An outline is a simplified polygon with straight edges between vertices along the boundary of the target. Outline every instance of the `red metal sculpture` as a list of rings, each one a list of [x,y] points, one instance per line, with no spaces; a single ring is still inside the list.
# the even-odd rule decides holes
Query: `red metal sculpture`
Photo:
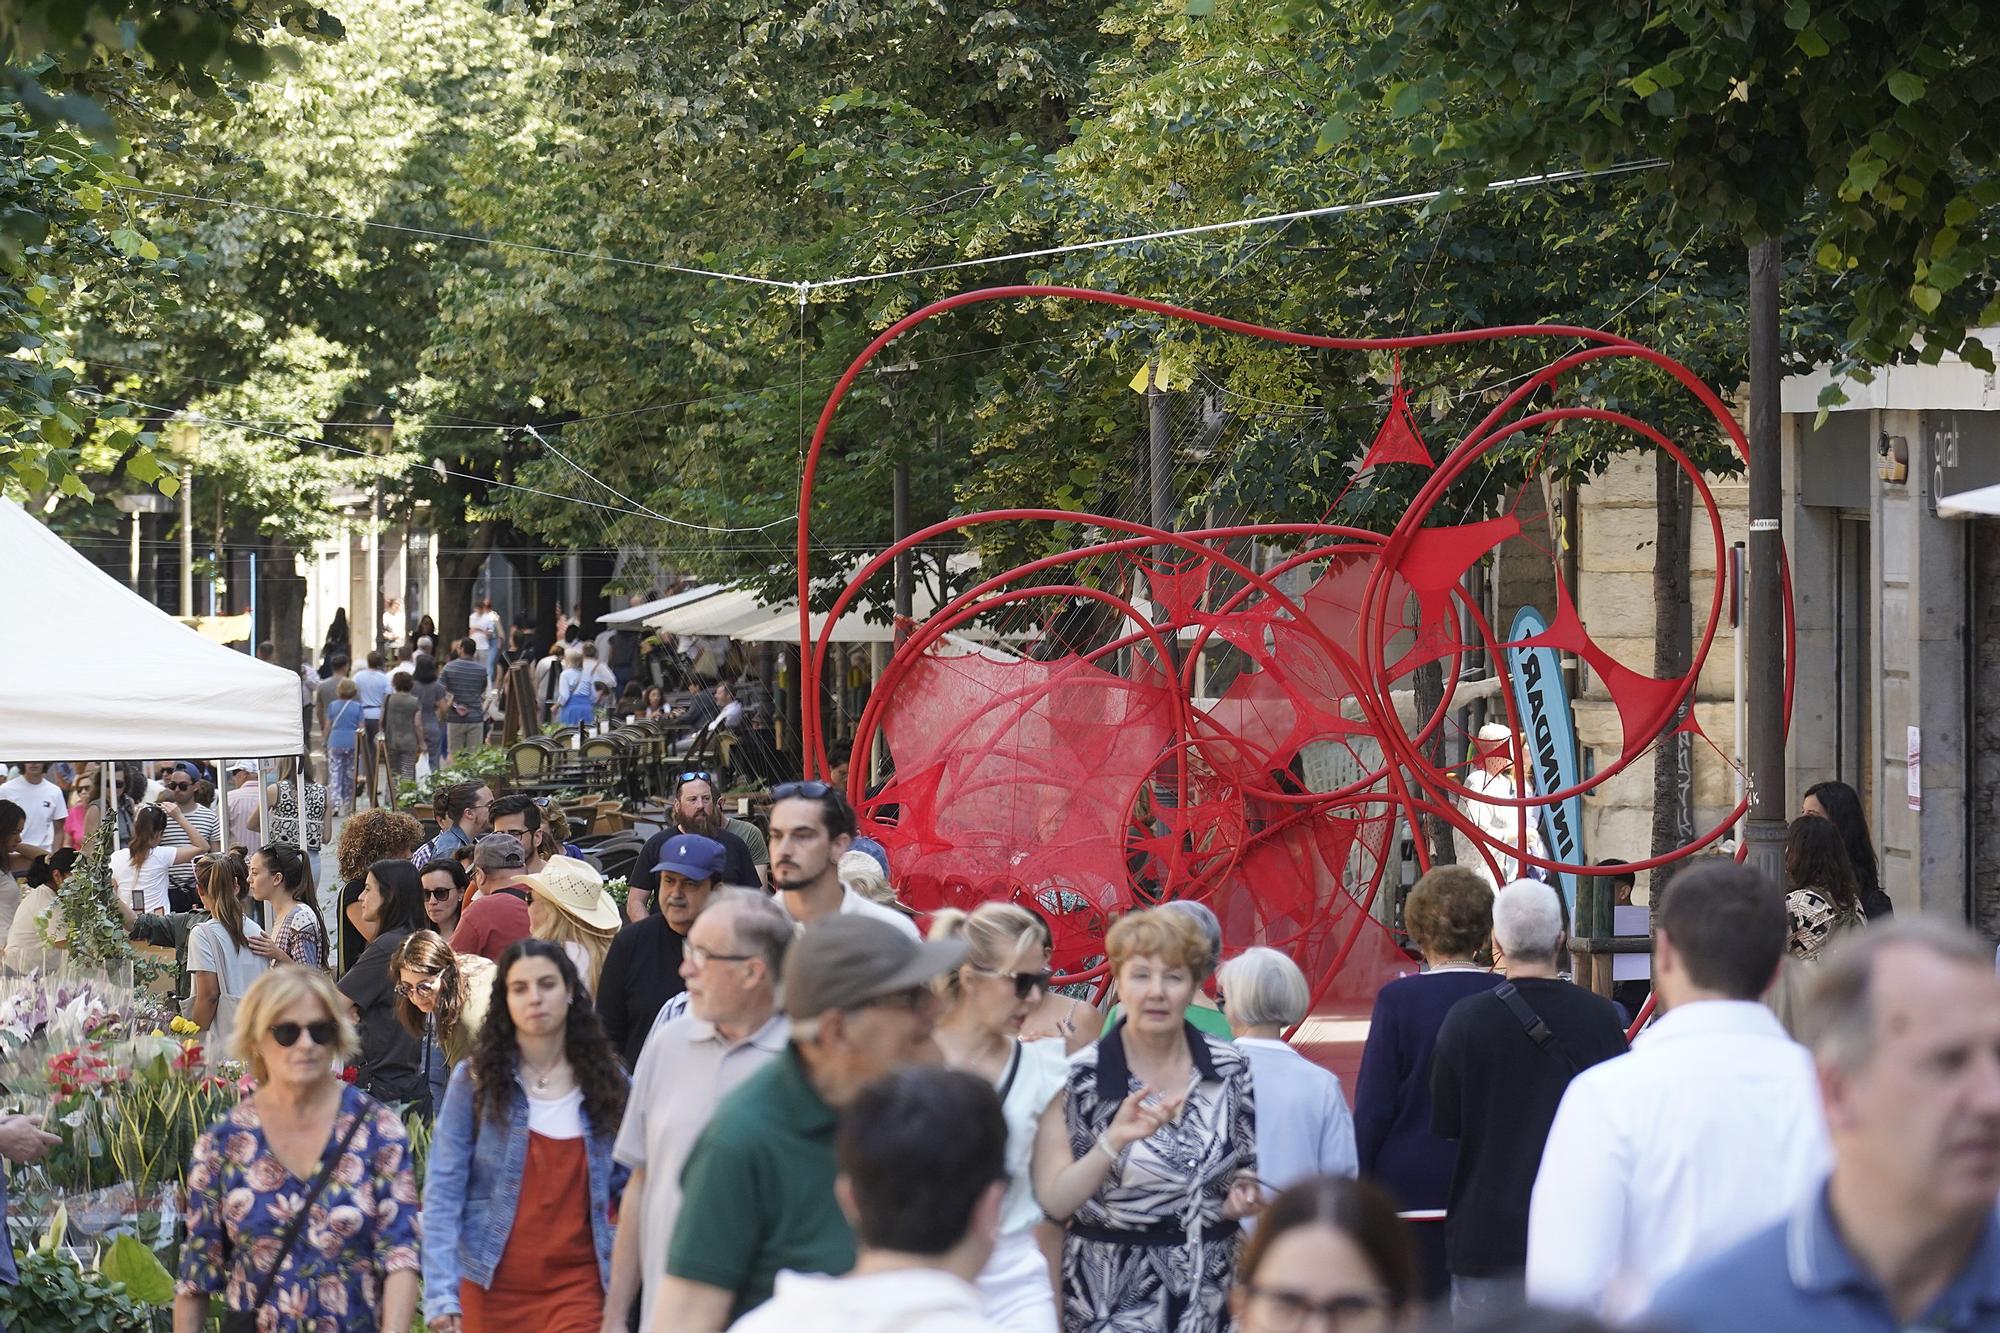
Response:
[[[1723,569],[1724,531],[1711,492],[1684,452],[1658,430],[1620,411],[1586,406],[1528,407],[1575,369],[1610,358],[1639,358],[1679,380],[1741,454],[1748,444],[1722,400],[1680,364],[1631,340],[1583,328],[1542,324],[1398,338],[1341,338],[1271,329],[1113,292],[1016,285],[964,293],[916,310],[869,343],[828,396],[805,461],[797,535],[807,771],[829,771],[818,710],[833,625],[896,555],[947,534],[999,523],[1081,524],[1104,539],[989,575],[910,627],[866,703],[853,743],[850,789],[867,831],[890,848],[902,899],[923,911],[993,899],[1021,901],[1052,921],[1058,969],[1074,980],[1099,976],[1103,927],[1122,909],[1167,897],[1200,898],[1216,910],[1230,941],[1286,948],[1315,981],[1317,1002],[1337,992],[1361,1003],[1407,962],[1369,910],[1390,866],[1397,821],[1438,816],[1490,867],[1501,853],[1554,872],[1590,872],[1493,839],[1466,817],[1458,804],[1473,794],[1425,753],[1451,717],[1460,665],[1475,650],[1505,671],[1506,648],[1462,589],[1465,573],[1524,527],[1513,508],[1480,522],[1434,522],[1440,501],[1489,450],[1569,420],[1608,423],[1667,453],[1691,479]],[[1578,344],[1517,385],[1435,466],[1411,507],[1388,535],[1330,524],[1247,524],[1179,533],[1064,509],[1011,509],[961,516],[912,534],[859,567],[814,642],[807,614],[813,478],[842,400],[863,369],[889,344],[924,321],[974,303],[1052,298],[1106,304],[1299,347],[1398,353],[1396,392],[1368,459],[1432,466],[1400,385],[1401,350],[1522,338]],[[1588,636],[1560,574],[1550,628],[1534,640],[1584,661],[1612,698],[1623,731],[1618,756],[1573,788],[1493,801],[1525,812],[1597,787],[1636,761],[1681,718],[1723,612],[1725,589],[1718,578],[1688,675],[1658,680],[1620,662]],[[1039,661],[971,649],[952,632],[1008,606],[1068,607],[1080,601],[1103,605],[1135,628],[1096,647]],[[1234,646],[1249,663],[1212,702],[1195,703],[1195,661],[1210,640]],[[1149,607],[1081,578],[1083,562],[1121,559],[1145,574]],[[1408,702],[1413,674],[1426,662],[1443,665],[1443,700],[1419,718]],[[1292,544],[1298,553],[1264,573],[1228,553],[1245,538]],[[867,755],[886,736],[895,771],[881,791],[867,793]],[[1635,865],[1646,868],[1710,845],[1745,813],[1742,804],[1686,848]],[[1314,786],[1300,772],[1309,753],[1337,773]],[[1519,733],[1511,688],[1494,696]]]

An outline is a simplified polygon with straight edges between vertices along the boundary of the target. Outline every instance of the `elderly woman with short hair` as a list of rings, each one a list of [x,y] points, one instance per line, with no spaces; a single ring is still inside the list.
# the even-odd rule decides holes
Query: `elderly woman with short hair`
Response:
[[[213,1295],[233,1314],[272,1309],[286,1327],[408,1329],[414,1316],[418,1292],[418,1198],[404,1126],[393,1110],[337,1077],[334,1067],[355,1055],[359,1043],[343,1000],[323,972],[287,966],[264,973],[244,994],[237,1010],[232,1050],[259,1086],[197,1139],[187,1175],[187,1238],[173,1302],[175,1333],[198,1333],[207,1323]]]
[[[1167,1333],[1216,1333],[1230,1323],[1226,1299],[1240,1238],[1239,1219],[1257,1206],[1255,1117],[1249,1064],[1229,1043],[1206,1036],[1189,1023],[1188,1008],[1212,964],[1211,944],[1189,914],[1159,907],[1123,916],[1106,935],[1106,952],[1126,1012],[1121,1022],[1071,1060],[1065,1088],[1042,1115],[1033,1157],[1034,1195],[1050,1219],[1068,1224],[1063,1253],[1063,1325],[1070,1328],[1142,1328]]]
[[[1425,971],[1388,982],[1377,995],[1358,1076],[1354,1112],[1359,1172],[1389,1192],[1402,1210],[1441,1210],[1447,1205],[1457,1146],[1431,1133],[1430,1063],[1437,1035],[1448,1011],[1461,999],[1493,988],[1503,979],[1478,962],[1477,955],[1491,942],[1493,891],[1483,874],[1464,866],[1440,866],[1428,871],[1411,890],[1404,907],[1404,927],[1423,956]],[[1441,1296],[1448,1288],[1441,1228],[1433,1223],[1417,1226],[1427,1296]]]
[[[1310,986],[1292,959],[1274,949],[1255,946],[1222,967],[1219,980],[1236,1045],[1250,1063],[1256,1094],[1257,1135],[1260,1182],[1272,1194],[1313,1176],[1355,1176],[1358,1168],[1354,1126],[1338,1076],[1304,1058],[1285,1041],[1283,1033],[1303,1020],[1310,1002]]]

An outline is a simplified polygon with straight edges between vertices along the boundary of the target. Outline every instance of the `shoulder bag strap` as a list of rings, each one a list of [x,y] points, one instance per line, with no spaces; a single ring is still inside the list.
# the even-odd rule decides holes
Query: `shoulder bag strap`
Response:
[[[997,1088],[998,1099],[1004,1105],[1017,1076],[1022,1058],[1022,1044],[1019,1038],[1014,1039],[1009,1062],[1005,1073]]]
[[[252,1304],[253,1310],[262,1307],[278,1272],[295,1244],[308,1216],[311,1207],[330,1177],[331,1173],[353,1140],[366,1116],[365,1108],[356,1112],[347,1131],[331,1159],[324,1163],[309,1187],[299,1208],[258,1288]]]
[[[1530,1038],[1545,1052],[1560,1062],[1573,1074],[1578,1071],[1576,1063],[1556,1039],[1544,1020],[1528,1004],[1511,982],[1502,982],[1491,993],[1508,1007]]]

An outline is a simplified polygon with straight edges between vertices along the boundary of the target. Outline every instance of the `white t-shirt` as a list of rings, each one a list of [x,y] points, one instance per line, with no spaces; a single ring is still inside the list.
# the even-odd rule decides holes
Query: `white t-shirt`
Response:
[[[269,968],[270,962],[246,948],[236,949],[223,925],[215,920],[204,920],[195,925],[189,934],[187,967],[190,973],[207,972],[216,975],[219,991],[217,1012],[203,1044],[212,1062],[230,1058],[228,1054],[237,1003],[253,982]],[[241,924],[246,940],[260,937],[264,933],[255,921],[246,917]]]
[[[25,890],[5,935],[5,965],[18,973],[48,967],[54,960],[49,956],[54,951],[43,941],[40,924],[43,915],[53,913],[49,932],[51,940],[61,940],[66,934],[53,889],[46,884]]]
[[[46,778],[37,783],[30,783],[24,776],[16,776],[0,784],[0,799],[10,800],[23,808],[27,818],[20,838],[25,845],[52,851],[55,828],[67,816],[67,801],[61,787]]]
[[[470,635],[482,653],[488,650],[500,631],[500,618],[496,612],[489,610],[484,612],[474,612],[469,619]]]
[[[582,1115],[583,1095],[580,1088],[573,1088],[561,1097],[541,1098],[531,1093],[524,1078],[521,1084],[527,1099],[529,1130],[548,1139],[572,1140],[584,1137],[585,1127]]]
[[[1018,1043],[1020,1056],[1002,1106],[1008,1133],[1006,1157],[1010,1182],[1001,1207],[1000,1226],[1002,1233],[1025,1231],[1043,1218],[1043,1213],[1033,1194],[1030,1164],[1042,1114],[1065,1086],[1068,1072],[1068,1052],[1060,1037]]]
[[[151,850],[137,870],[137,887],[143,893],[144,911],[151,913],[163,913],[169,911],[169,871],[175,863],[177,848],[159,845]],[[129,902],[134,890],[134,869],[129,848],[120,848],[109,857],[108,866],[115,886],[122,897]]]

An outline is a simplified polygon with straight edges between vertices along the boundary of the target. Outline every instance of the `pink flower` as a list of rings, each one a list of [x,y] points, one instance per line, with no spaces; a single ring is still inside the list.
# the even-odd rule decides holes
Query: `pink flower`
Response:
[[[286,1169],[273,1157],[261,1155],[249,1164],[246,1179],[249,1187],[262,1194],[269,1194],[277,1190],[284,1184],[287,1174]]]
[[[351,1186],[357,1184],[364,1178],[365,1172],[364,1164],[358,1155],[350,1151],[342,1154],[332,1173],[331,1180],[335,1183],[343,1184]]]
[[[257,1157],[257,1144],[254,1136],[246,1132],[237,1132],[228,1135],[225,1144],[225,1154],[230,1161],[238,1165],[247,1165]]]
[[[257,1201],[257,1196],[253,1190],[239,1187],[228,1192],[223,1201],[222,1213],[225,1223],[234,1226],[240,1226],[253,1210]]]
[[[349,1309],[348,1296],[344,1282],[337,1275],[328,1275],[319,1279],[317,1286],[318,1301],[322,1309],[327,1313],[337,1317],[346,1315]]]
[[[342,1204],[333,1208],[327,1218],[325,1224],[328,1230],[342,1239],[350,1238],[360,1232],[365,1220],[361,1212],[351,1205]]]

